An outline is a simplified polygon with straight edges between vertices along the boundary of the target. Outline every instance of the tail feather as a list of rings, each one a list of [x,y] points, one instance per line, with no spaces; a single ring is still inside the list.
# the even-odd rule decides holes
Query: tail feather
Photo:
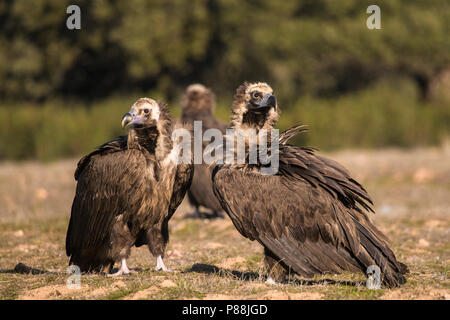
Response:
[[[407,282],[404,274],[410,272],[405,264],[398,262],[392,250],[388,246],[386,242],[382,241],[375,236],[376,233],[371,232],[370,227],[375,228],[375,226],[364,226],[356,221],[355,223],[360,236],[360,241],[361,245],[364,250],[360,250],[360,252],[357,256],[357,258],[366,269],[371,265],[376,265],[380,268],[382,276],[382,283],[389,287],[397,287]]]

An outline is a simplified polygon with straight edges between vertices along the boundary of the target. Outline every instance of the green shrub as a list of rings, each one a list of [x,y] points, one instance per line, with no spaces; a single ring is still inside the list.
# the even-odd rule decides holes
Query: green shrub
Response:
[[[327,150],[341,148],[380,148],[388,146],[408,147],[438,144],[450,134],[450,105],[423,104],[414,83],[403,79],[391,79],[377,84],[372,88],[363,90],[355,94],[341,96],[335,99],[315,98],[306,96],[294,102],[280,100],[279,104],[282,111],[278,127],[282,130],[297,124],[305,124],[309,126],[310,132],[297,137],[293,142],[299,145],[305,145]],[[0,128],[0,158],[17,160],[24,159],[51,160],[64,157],[79,156],[88,152],[106,141],[125,133],[120,124],[121,118],[140,94],[133,97],[112,97],[90,105],[57,101],[50,102],[40,107],[31,104],[0,106],[0,116],[2,124]],[[219,98],[215,116],[225,121],[229,122],[231,99],[231,95],[227,98]],[[172,116],[180,117],[179,99],[174,99],[170,106]],[[155,97],[161,97],[154,93],[144,95]]]
[[[301,123],[309,126],[310,132],[305,135],[297,137],[296,143],[326,149],[349,148],[378,148],[390,146],[408,147],[439,144],[450,132],[450,105],[433,105],[420,102],[416,88],[411,82],[394,79],[377,84],[374,88],[364,90],[356,94],[343,96],[336,99],[321,99],[305,97],[297,101],[294,107],[282,113],[279,124],[281,129],[285,129],[293,125]]]

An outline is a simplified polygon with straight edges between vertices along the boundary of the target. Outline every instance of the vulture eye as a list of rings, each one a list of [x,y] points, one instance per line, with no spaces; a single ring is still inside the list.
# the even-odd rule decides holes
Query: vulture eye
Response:
[[[261,98],[261,94],[258,92],[253,92],[252,94],[252,98],[256,99]]]
[[[149,113],[149,109],[144,109],[144,113],[147,114]]]

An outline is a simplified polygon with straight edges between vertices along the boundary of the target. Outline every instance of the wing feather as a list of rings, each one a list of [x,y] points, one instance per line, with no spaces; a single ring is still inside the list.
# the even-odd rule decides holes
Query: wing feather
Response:
[[[122,141],[114,140],[102,146],[92,153],[84,157],[80,161],[75,175],[78,181],[66,238],[66,252],[68,256],[78,252],[84,248],[91,248],[101,245],[108,245],[108,241],[115,219],[121,214],[125,220],[129,212],[135,212],[140,203],[131,200],[133,188],[139,189],[144,187],[145,182],[138,165],[146,161],[141,153],[136,150],[124,150],[121,146]]]
[[[168,214],[168,219],[170,219],[184,198],[185,195],[191,184],[194,173],[194,164],[184,164],[182,163],[177,166],[174,183],[173,190],[170,202]]]
[[[368,219],[364,211],[370,209],[371,200],[365,189],[349,175],[345,169],[335,162],[315,155],[312,149],[307,150],[285,144],[280,146],[280,168],[278,174],[271,176],[245,169],[238,169],[228,166],[217,166],[213,173],[214,192],[240,233],[251,240],[255,239],[277,256],[280,260],[300,274],[309,277],[316,273],[339,273],[345,270],[354,271],[360,270],[364,272],[366,267],[372,264],[379,265],[386,277],[388,285],[397,285],[405,280],[401,273],[403,264],[398,263],[388,246],[385,238]]]

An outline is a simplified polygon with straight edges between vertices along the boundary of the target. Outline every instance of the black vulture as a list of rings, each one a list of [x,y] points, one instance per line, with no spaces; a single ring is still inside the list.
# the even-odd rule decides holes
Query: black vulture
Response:
[[[226,124],[214,118],[215,100],[215,95],[211,90],[200,84],[194,84],[187,87],[186,91],[181,100],[182,116],[182,121],[194,126],[194,121],[201,121],[203,133],[209,129],[217,129],[225,134]],[[188,198],[191,205],[195,207],[195,217],[212,218],[223,217],[223,211],[221,206],[214,194],[212,188],[212,183],[211,178],[212,168],[207,164],[204,163],[200,164],[196,164],[194,175],[190,189],[188,191]],[[208,215],[199,210],[200,205],[212,211],[212,214]],[[203,149],[207,147],[206,141],[203,145]]]
[[[149,250],[157,260],[157,269],[167,271],[162,259],[169,239],[168,222],[184,197],[191,183],[194,169],[191,163],[179,163],[178,158],[181,147],[181,143],[172,140],[173,125],[166,105],[148,98],[141,98],[134,103],[122,119],[122,126],[129,128],[128,134],[106,143],[79,160],[74,179],[78,181],[66,238],[66,252],[70,259],[69,264],[77,265],[83,272],[104,272],[109,274],[115,262],[121,261],[121,268],[113,275],[129,274],[125,259],[129,256],[132,246],[148,245]]]
[[[313,148],[291,146],[287,142],[291,138],[305,129],[301,126],[296,126],[279,135],[278,140],[279,167],[276,174],[262,174],[263,164],[259,161],[255,164],[219,164],[215,166],[212,177],[214,191],[238,231],[246,238],[257,241],[264,247],[265,261],[268,272],[268,281],[284,281],[289,273],[298,274],[305,277],[311,277],[315,274],[338,273],[345,271],[361,271],[365,273],[368,267],[374,265],[380,268],[384,285],[391,287],[399,286],[407,281],[403,275],[408,272],[408,268],[397,260],[393,252],[389,247],[387,237],[379,231],[369,219],[367,212],[372,211],[372,202],[364,187],[351,177],[350,173],[338,163],[317,154]],[[278,105],[271,87],[265,83],[245,83],[238,88],[234,99],[230,127],[234,129],[252,129],[259,131],[272,128],[278,119],[279,113]],[[259,150],[263,146],[260,140],[256,146]],[[270,144],[275,141],[273,136],[267,140]]]

